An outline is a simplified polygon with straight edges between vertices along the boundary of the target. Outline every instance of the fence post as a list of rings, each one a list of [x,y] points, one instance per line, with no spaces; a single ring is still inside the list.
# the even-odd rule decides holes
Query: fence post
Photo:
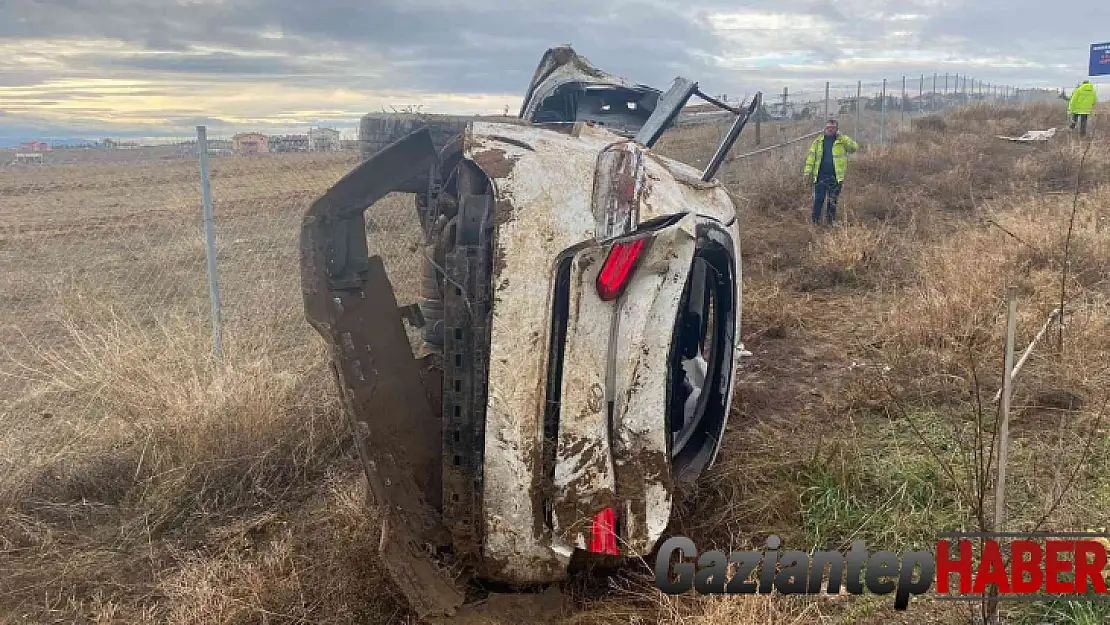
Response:
[[[995,516],[994,528],[996,532],[1002,532],[1005,520],[1005,508],[1004,504],[1008,446],[1008,420],[1012,389],[1012,371],[1014,362],[1014,347],[1016,327],[1016,287],[1010,286],[1007,291],[1007,302],[1008,306],[1004,366],[1003,386],[1000,399],[1000,420],[998,462],[998,473],[996,489]]]
[[[1013,367],[1016,324],[1016,287],[1010,286],[1007,290],[1007,317],[1006,340],[1004,356],[1004,373],[1000,401],[1000,425],[998,441],[998,460],[994,525],[994,532],[1003,532],[1005,520],[1005,490],[1007,461],[1009,441],[1008,422],[1012,385],[1011,379]],[[986,605],[987,609],[985,623],[996,623],[998,606],[998,586],[992,586]]]
[[[880,145],[885,145],[885,126],[887,105],[886,96],[886,91],[887,81],[884,77],[882,84],[881,101],[880,137],[879,140]]]
[[[932,112],[936,110],[938,103],[937,80],[938,74],[935,72],[933,76],[932,87],[932,97],[931,95],[929,110]]]
[[[217,278],[215,237],[214,226],[214,217],[211,194],[206,129],[205,125],[196,126],[197,134],[197,143],[200,168],[204,226],[206,241],[206,251],[208,280],[210,295],[210,312],[212,327],[212,344],[213,354],[217,360],[222,360],[222,343],[221,308]]]
[[[863,137],[860,129],[862,101],[862,81],[858,79],[857,84],[856,113],[855,130],[858,137]]]
[[[755,145],[761,145],[761,121],[764,108],[762,101],[762,97],[760,97],[760,101],[756,108],[755,131]]]
[[[905,127],[904,125],[905,119],[905,109],[907,96],[906,93],[906,77],[902,76],[902,86],[900,106],[900,126],[899,130],[904,131]]]
[[[826,80],[825,89],[825,98],[824,102],[825,112],[825,120],[829,120],[830,94],[830,83]]]
[[[998,446],[998,480],[995,486],[995,532],[1002,532],[1006,522],[1006,466],[1010,445],[1010,397],[1013,369],[1013,336],[1016,332],[1018,320],[1018,291],[1015,285],[1006,289],[1006,354],[1002,362],[1002,388],[1000,392]],[[993,624],[998,623],[998,586],[992,584],[985,603],[986,613],[983,622]]]

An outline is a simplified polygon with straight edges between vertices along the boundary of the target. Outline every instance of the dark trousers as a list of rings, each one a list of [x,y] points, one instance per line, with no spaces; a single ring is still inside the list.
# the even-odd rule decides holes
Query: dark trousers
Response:
[[[814,198],[812,214],[812,224],[819,224],[821,220],[822,209],[825,204],[827,198],[826,220],[829,225],[833,224],[835,219],[838,199],[842,186],[842,184],[836,182],[835,178],[819,178],[814,185]]]
[[[1086,131],[1088,116],[1087,114],[1072,114],[1071,119],[1070,128],[1075,129],[1077,121],[1079,123],[1080,135],[1085,135]]]

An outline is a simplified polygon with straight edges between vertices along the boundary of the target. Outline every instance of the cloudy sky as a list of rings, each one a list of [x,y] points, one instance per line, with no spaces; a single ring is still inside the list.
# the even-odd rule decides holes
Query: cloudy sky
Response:
[[[658,0],[143,0],[0,0],[0,138],[186,135],[203,122],[218,132],[249,127],[273,130],[314,123],[348,125],[366,111],[420,104],[425,111],[473,113],[515,110],[542,53],[550,45],[568,43],[606,71],[665,88],[677,74],[697,79],[706,91],[738,98],[755,92],[821,90],[826,79],[838,84],[889,79],[899,84],[904,73],[915,91],[921,75],[947,72],[964,74],[997,84],[1069,88],[1085,76],[1088,44],[1110,40],[1110,4],[1093,0],[1053,4],[1045,0],[689,0],[689,4]]]

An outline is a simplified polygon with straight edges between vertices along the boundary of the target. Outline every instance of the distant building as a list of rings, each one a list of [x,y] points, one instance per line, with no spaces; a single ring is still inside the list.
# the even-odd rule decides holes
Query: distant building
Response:
[[[286,135],[284,136],[276,136],[270,138],[270,152],[304,152],[309,151],[309,139],[308,135]]]
[[[33,141],[28,141],[20,144],[20,150],[24,152],[47,152],[52,151],[51,146],[43,142]]]
[[[309,149],[313,151],[338,151],[340,148],[340,139],[341,133],[337,130],[330,128],[315,128],[308,131]]]
[[[35,153],[15,153],[15,164],[43,164],[43,156],[41,152],[37,152]]]
[[[232,138],[232,143],[233,149],[236,154],[245,155],[265,153],[269,152],[269,140],[267,136],[261,133],[255,132],[235,134]]]

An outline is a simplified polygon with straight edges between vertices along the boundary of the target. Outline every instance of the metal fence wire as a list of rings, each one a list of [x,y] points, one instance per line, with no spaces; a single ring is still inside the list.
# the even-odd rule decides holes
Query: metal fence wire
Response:
[[[204,191],[196,137],[164,145],[57,149],[42,154],[41,163],[15,157],[19,150],[0,152],[0,340],[8,354],[0,368],[0,402],[15,402],[33,386],[35,365],[57,347],[65,347],[67,331],[98,310],[124,316],[138,324],[157,325],[174,318],[196,327],[198,336],[211,337],[208,241],[215,245],[211,260],[217,277],[224,357],[233,359],[263,339],[272,355],[303,350],[309,329],[304,322],[299,282],[298,239],[302,215],[308,205],[382,142],[419,122],[435,121],[434,128],[457,129],[471,119],[400,114],[372,128],[363,120],[361,142],[345,140],[325,148],[303,144],[294,137],[272,137],[266,150],[250,150],[229,133],[206,133],[212,220],[211,240],[204,233]],[[1057,91],[1006,88],[962,76],[930,75],[827,84],[818,89],[766,89],[763,106],[733,149],[732,164],[721,170],[721,179],[740,188],[748,181],[800,170],[804,150],[826,116],[839,118],[842,130],[863,143],[888,143],[921,116],[984,103],[1010,103],[1059,98]],[[413,195],[393,194],[366,214],[366,234],[371,252],[382,256],[401,305],[417,302],[423,274],[424,239]],[[680,120],[684,132],[665,134],[658,148],[702,168],[733,120],[690,110]],[[434,139],[441,146],[451,132]]]

